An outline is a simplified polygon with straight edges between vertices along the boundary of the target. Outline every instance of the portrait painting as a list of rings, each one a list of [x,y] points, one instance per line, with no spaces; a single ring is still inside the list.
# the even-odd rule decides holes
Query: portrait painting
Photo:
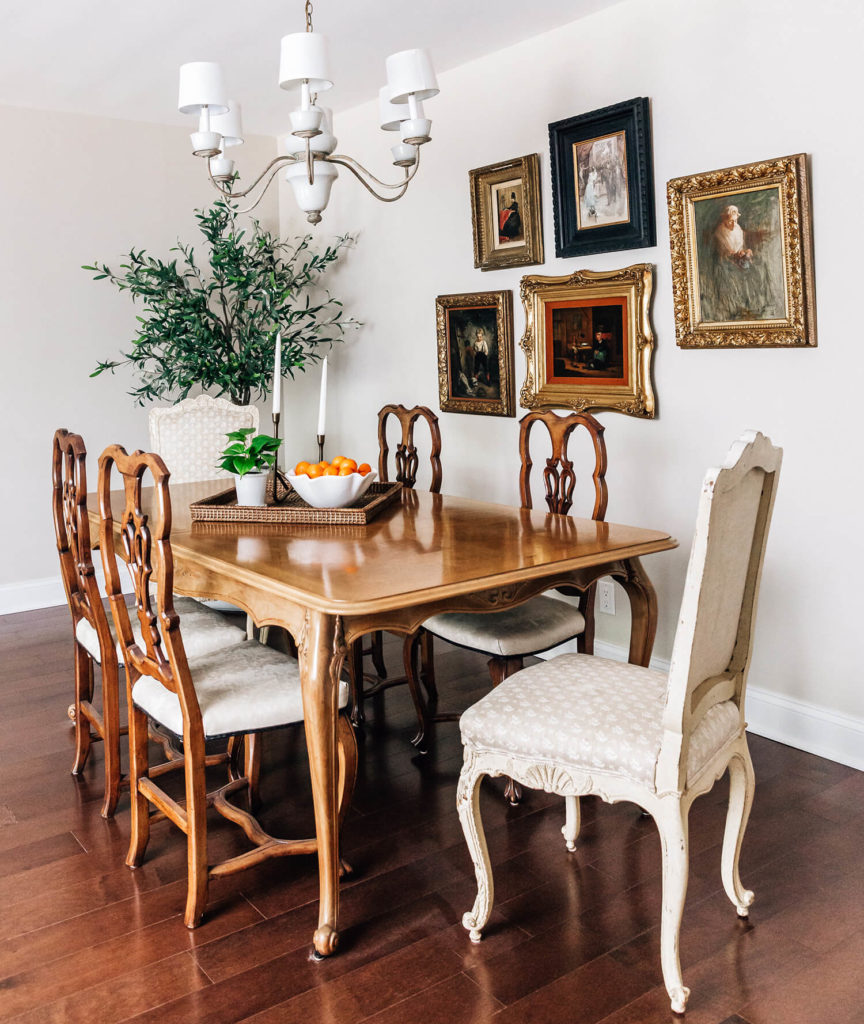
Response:
[[[633,248],[649,247],[655,245],[655,227],[650,108],[648,98],[641,97],[549,124],[549,131],[557,257],[568,257]]]
[[[512,295],[509,291],[441,296],[436,300],[439,367],[439,394],[441,410],[447,412],[469,412],[509,416],[514,414],[512,367]]]
[[[617,133],[573,145],[574,171],[575,184],[578,197],[577,216],[579,230],[600,227],[604,225],[628,223],[629,219],[629,204],[627,186],[626,136],[624,132]]]
[[[544,259],[540,199],[539,159],[536,153],[469,171],[474,249],[474,266],[485,271],[542,263]]]
[[[653,287],[653,268],[645,263],[607,272],[578,271],[561,277],[524,276],[520,289],[525,309],[526,329],[520,344],[526,356],[526,379],[520,394],[520,404],[529,410],[562,407],[581,412],[607,408],[635,416],[654,417],[656,406],[652,381],[653,333],[650,322],[650,304]]]
[[[805,156],[799,155],[671,180],[668,185],[677,342],[681,347],[725,347],[814,345],[816,340],[811,231]]]

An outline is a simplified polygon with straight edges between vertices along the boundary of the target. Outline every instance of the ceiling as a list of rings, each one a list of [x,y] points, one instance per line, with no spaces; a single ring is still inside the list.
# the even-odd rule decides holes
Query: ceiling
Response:
[[[4,5],[0,52],[0,104],[83,113],[162,123],[187,123],[176,111],[177,68],[187,60],[217,60],[223,65],[230,94],[243,104],[245,131],[276,135],[286,130],[290,99],[277,85],[280,37],[304,28],[302,0],[247,0],[247,4],[214,0],[37,0]],[[429,49],[439,72],[567,23],[620,0],[431,0],[314,0],[314,28],[329,37],[335,86],[327,95],[327,104],[341,110],[373,98],[384,81],[384,58],[391,52],[420,45]]]

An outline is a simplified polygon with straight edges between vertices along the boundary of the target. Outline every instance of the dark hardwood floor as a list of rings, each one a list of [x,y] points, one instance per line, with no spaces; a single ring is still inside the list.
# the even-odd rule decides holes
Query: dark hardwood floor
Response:
[[[491,784],[483,802],[496,886],[493,925],[481,945],[472,946],[460,922],[476,890],[455,810],[455,787],[462,754],[456,724],[440,724],[431,754],[412,758],[413,717],[404,687],[370,703],[356,796],[344,830],[343,851],[356,870],[342,890],[340,954],[323,963],[309,962],[310,940],[317,918],[315,858],[277,860],[213,886],[211,910],[194,933],[184,928],[185,841],[167,822],[155,825],[145,865],[134,872],[124,866],[128,829],[128,795],[111,823],[100,819],[102,752],[97,744],[83,779],[70,777],[74,736],[65,712],[72,693],[70,625],[65,607],[0,618],[0,1019],[33,1022],[297,1022],[301,1024],[529,1024],[630,1024],[674,1021],[661,981],[659,963],[660,856],[656,830],[632,805],[584,800],[585,824],[576,854],[567,855],[561,836],[563,801],[533,791],[517,809],[507,807]],[[864,1021],[864,774],[754,736],[751,744],[757,775],[756,802],[742,857],[742,879],[757,895],[750,922],[739,922],[720,885],[719,867],[726,787],[723,781],[695,805],[691,818],[691,876],[681,942],[685,981],[692,989],[687,1024],[844,1024]],[[262,790],[267,824],[285,834],[309,834],[313,825],[301,730],[268,734]],[[451,648],[437,657],[443,705],[465,706],[487,690],[484,659]],[[219,855],[243,848],[243,838],[216,816],[211,841]],[[391,645],[387,662],[397,671],[400,651]]]

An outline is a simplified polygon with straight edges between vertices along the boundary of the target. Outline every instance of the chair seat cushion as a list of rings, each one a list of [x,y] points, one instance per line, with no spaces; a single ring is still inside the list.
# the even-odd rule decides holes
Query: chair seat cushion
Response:
[[[516,657],[546,650],[573,638],[584,631],[586,620],[574,605],[550,597],[540,596],[515,607],[496,612],[475,614],[458,612],[435,615],[423,623],[424,628],[436,636],[456,645],[503,657]]]
[[[298,663],[292,658],[253,640],[247,640],[232,647],[188,659],[190,672],[198,699],[205,735],[210,738],[256,731],[304,721]],[[144,675],[133,685],[132,696],[136,706],[176,735],[183,735],[183,725],[179,698],[153,678]],[[347,682],[341,680],[338,695],[340,709],[347,704],[349,693]]]
[[[187,656],[190,658],[241,643],[246,638],[245,630],[233,625],[220,613],[191,598],[185,597],[175,597],[174,602],[175,609],[181,620],[181,629]],[[96,662],[101,661],[97,630],[85,619],[80,619],[76,627],[76,638]],[[109,613],[108,620],[111,635],[114,640],[119,664],[123,664],[122,646],[117,637],[113,618]],[[136,643],[143,647],[139,621],[133,607],[130,611],[130,619]]]
[[[565,654],[515,673],[466,711],[459,720],[463,743],[468,746],[581,770],[614,775],[639,782],[653,791],[663,731],[663,720],[667,691],[667,675],[646,668],[581,654]],[[738,707],[729,700],[711,707],[691,735],[688,762],[688,779],[692,779],[721,747],[737,735],[741,727]]]

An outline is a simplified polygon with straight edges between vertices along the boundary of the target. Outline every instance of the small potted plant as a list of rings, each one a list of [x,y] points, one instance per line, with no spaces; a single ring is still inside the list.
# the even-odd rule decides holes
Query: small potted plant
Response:
[[[261,433],[254,437],[255,429],[250,427],[231,432],[226,435],[230,443],[223,451],[219,467],[232,473],[234,477],[238,505],[265,506],[266,487],[268,475],[275,463],[278,449],[282,440]]]

